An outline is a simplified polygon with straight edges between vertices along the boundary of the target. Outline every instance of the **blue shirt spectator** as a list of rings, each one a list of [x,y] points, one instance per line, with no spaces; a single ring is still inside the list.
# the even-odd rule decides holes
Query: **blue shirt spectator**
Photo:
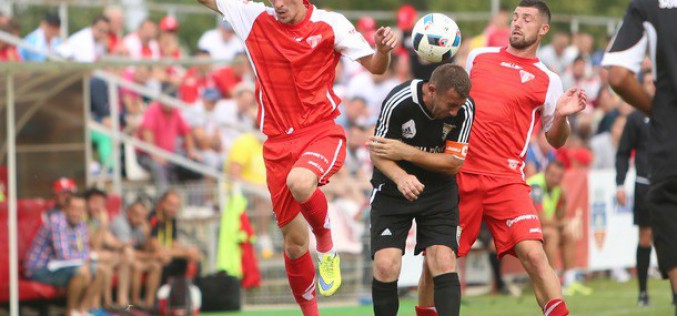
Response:
[[[35,30],[23,39],[25,42],[34,48],[44,52],[54,52],[57,46],[61,45],[61,41],[59,37],[61,21],[57,14],[47,14],[41,23],[39,28]],[[24,48],[20,48],[19,53],[23,61],[34,62],[42,62],[48,58],[45,54]]]

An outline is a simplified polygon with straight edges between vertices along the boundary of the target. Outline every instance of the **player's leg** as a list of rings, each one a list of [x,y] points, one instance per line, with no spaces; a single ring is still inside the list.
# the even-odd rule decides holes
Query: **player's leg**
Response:
[[[635,189],[634,218],[634,222],[639,228],[639,240],[636,253],[636,265],[639,289],[638,306],[649,306],[649,298],[647,288],[648,271],[650,264],[650,260],[652,248],[652,239],[650,217],[649,210],[646,204],[646,195],[650,186],[636,183]]]
[[[427,248],[426,251],[427,262],[434,285],[434,302],[438,314],[444,316],[458,316],[460,313],[461,291],[459,278],[456,272],[456,257],[452,249],[446,246],[436,245]]]
[[[675,242],[677,239],[677,178],[670,178],[657,183],[652,183],[647,196],[646,201],[651,213],[651,226],[659,267],[664,278],[669,278],[672,286],[673,296],[673,303],[677,304],[677,249]]]
[[[311,170],[301,167],[294,167],[287,177],[287,186],[295,200],[301,204],[301,212],[310,225],[317,240],[317,249],[319,253],[333,253],[333,243],[327,214],[328,204],[325,195],[318,187],[318,176]]]
[[[397,315],[399,304],[397,282],[400,272],[403,251],[398,248],[386,248],[378,250],[374,255],[373,270],[374,278],[372,282],[372,292],[374,316],[386,316]]]
[[[415,307],[417,316],[436,316],[438,315],[435,308],[434,293],[434,285],[433,280],[428,263],[426,257],[424,257],[422,272],[419,280],[418,291],[418,306]]]
[[[518,243],[514,249],[516,254],[529,276],[539,306],[542,306],[545,314],[554,316],[559,315],[568,315],[568,311],[566,305],[562,299],[562,294],[559,280],[557,275],[550,265],[543,246],[540,241],[534,240],[525,240]]]
[[[284,241],[284,256],[287,275],[292,292],[296,301],[301,308],[304,316],[312,316],[319,315],[315,293],[315,266],[308,250],[308,231],[306,222],[300,212],[295,218],[281,228]]]
[[[559,230],[555,227],[543,227],[544,249],[549,262],[551,266],[554,270],[557,270],[557,259],[559,254],[560,246],[560,234]]]

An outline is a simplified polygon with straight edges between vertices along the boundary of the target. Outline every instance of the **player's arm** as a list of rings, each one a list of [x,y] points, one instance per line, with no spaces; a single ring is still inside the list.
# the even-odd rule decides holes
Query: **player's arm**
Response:
[[[616,186],[617,184],[616,196],[617,202],[621,205],[626,205],[626,194],[624,186],[626,175],[629,169],[629,163],[632,150],[636,148],[637,127],[633,119],[633,115],[630,115],[627,122],[624,127],[616,154],[615,168],[616,170]]]
[[[571,132],[571,129],[568,120],[568,116],[575,114],[583,110],[587,103],[587,96],[584,90],[576,88],[571,88],[559,97],[555,106],[555,110],[551,118],[546,119],[546,138],[549,144],[556,148],[560,148],[565,144],[567,139]]]
[[[448,153],[431,153],[420,150],[412,146],[406,144],[398,140],[379,137],[374,136],[370,138],[369,146],[371,157],[375,157],[392,161],[398,161],[402,160],[410,162],[424,169],[449,175],[454,175],[458,173],[464,161],[455,155]]]
[[[646,15],[642,7],[642,3],[636,0],[629,5],[621,25],[616,34],[602,60],[602,66],[607,67],[609,71],[608,76],[610,86],[620,95],[622,99],[647,115],[651,115],[652,99],[650,95],[637,80],[636,75],[641,70],[641,64],[646,54],[646,50],[649,42],[643,24],[646,19]]]
[[[414,175],[409,174],[395,163],[394,161],[378,157],[371,152],[371,158],[373,165],[397,185],[399,191],[410,201],[416,200],[425,187]]]
[[[391,52],[397,45],[397,40],[395,34],[390,27],[382,27],[377,30],[375,36],[376,50],[374,54],[359,59],[360,64],[373,74],[382,74],[386,72],[390,62]]]

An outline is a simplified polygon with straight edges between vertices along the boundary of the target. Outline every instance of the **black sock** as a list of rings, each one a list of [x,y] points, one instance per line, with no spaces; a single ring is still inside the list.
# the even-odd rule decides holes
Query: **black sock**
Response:
[[[458,273],[446,273],[433,278],[434,284],[434,299],[435,305],[438,315],[443,316],[456,316],[460,315],[461,291]]]
[[[504,289],[505,285],[502,278],[501,269],[501,261],[499,260],[496,252],[489,252],[489,256],[491,267],[496,285],[496,290],[500,291]]]
[[[650,263],[650,259],[652,248],[648,247],[638,246],[636,255],[637,269],[637,273],[639,284],[639,288],[640,292],[647,292],[647,283],[648,271]]]
[[[372,282],[372,294],[374,313],[375,316],[392,316],[397,315],[399,307],[398,291],[397,286],[397,281],[385,283],[379,281],[374,278]]]

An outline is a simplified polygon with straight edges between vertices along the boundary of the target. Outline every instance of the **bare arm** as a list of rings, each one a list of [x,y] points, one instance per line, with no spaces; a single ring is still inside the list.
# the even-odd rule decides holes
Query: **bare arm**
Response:
[[[629,69],[619,66],[611,66],[609,69],[609,83],[613,90],[620,95],[623,100],[647,115],[650,116],[652,109],[652,99],[648,92],[644,88],[637,79],[636,75]]]
[[[391,58],[391,52],[397,45],[397,40],[393,31],[388,27],[380,27],[375,34],[376,52],[373,54],[359,59],[360,64],[373,74],[384,74],[389,66]]]
[[[420,183],[416,177],[407,173],[392,160],[384,159],[371,154],[371,158],[375,168],[379,170],[397,185],[399,191],[410,201],[416,200],[424,188],[424,185]]]
[[[567,118],[569,116],[577,113],[586,108],[587,98],[585,91],[575,88],[571,88],[560,97],[557,102],[552,124],[550,128],[546,133],[546,139],[553,147],[558,148],[562,147],[565,143],[571,131]]]
[[[454,175],[458,173],[463,163],[463,160],[455,157],[454,155],[446,153],[429,153],[421,150],[397,140],[378,137],[370,137],[369,147],[372,157],[377,156],[375,157],[396,161],[404,160],[430,171],[442,173],[448,175]]]

